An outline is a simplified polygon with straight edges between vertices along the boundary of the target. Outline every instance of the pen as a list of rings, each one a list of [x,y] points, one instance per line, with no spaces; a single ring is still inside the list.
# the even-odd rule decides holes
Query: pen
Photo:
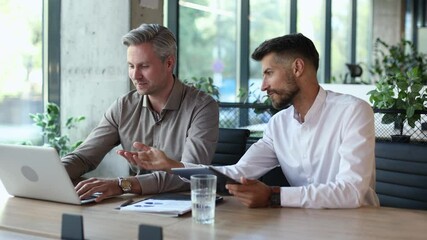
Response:
[[[131,204],[132,202],[133,204],[133,199],[129,198],[131,199],[128,199],[119,206],[119,208],[124,207]]]

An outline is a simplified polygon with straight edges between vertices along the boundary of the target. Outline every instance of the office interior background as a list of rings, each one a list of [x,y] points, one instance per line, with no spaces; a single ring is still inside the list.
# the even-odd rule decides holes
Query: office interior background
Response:
[[[28,141],[39,144],[43,142],[39,129],[29,117],[30,113],[43,112],[47,102],[57,103],[61,108],[61,119],[63,123],[69,116],[86,116],[85,120],[69,132],[63,128],[72,141],[85,138],[98,123],[103,113],[114,100],[133,88],[127,74],[126,47],[121,44],[121,36],[142,23],[157,23],[166,25],[176,34],[178,43],[178,63],[175,74],[181,79],[190,79],[194,77],[211,77],[219,90],[221,102],[253,101],[262,98],[263,93],[258,90],[262,80],[260,64],[250,59],[250,54],[264,40],[289,33],[300,32],[313,40],[321,57],[318,78],[324,88],[352,94],[368,101],[367,92],[374,88],[375,81],[368,72],[373,60],[375,39],[379,38],[389,44],[395,44],[404,39],[412,41],[419,51],[426,52],[426,0],[188,0],[150,1],[130,0],[126,1],[102,0],[0,0],[0,30],[3,34],[0,43],[0,143],[17,143]],[[360,77],[351,78],[346,63],[360,65],[364,71]],[[240,90],[250,94],[249,99],[239,97]]]

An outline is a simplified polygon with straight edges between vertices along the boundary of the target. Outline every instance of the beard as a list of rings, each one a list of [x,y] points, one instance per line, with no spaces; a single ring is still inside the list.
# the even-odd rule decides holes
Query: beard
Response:
[[[132,82],[135,88],[139,94],[144,95],[145,95],[148,90],[149,92],[149,86],[148,82],[135,80],[132,80]]]
[[[293,104],[294,97],[298,94],[300,90],[296,84],[295,78],[291,75],[288,75],[285,83],[286,87],[281,89],[272,89],[268,91],[268,94],[272,103],[272,106],[276,109],[280,110],[288,107]]]

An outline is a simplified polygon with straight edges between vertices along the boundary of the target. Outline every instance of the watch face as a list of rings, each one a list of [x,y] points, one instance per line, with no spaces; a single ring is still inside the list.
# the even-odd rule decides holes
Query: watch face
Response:
[[[121,184],[120,184],[123,191],[125,192],[129,192],[131,189],[131,182],[127,180],[123,179],[121,180]]]

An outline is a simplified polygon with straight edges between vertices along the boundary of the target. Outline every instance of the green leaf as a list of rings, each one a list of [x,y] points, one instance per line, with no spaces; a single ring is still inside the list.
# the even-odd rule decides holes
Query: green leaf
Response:
[[[72,150],[74,150],[73,146],[78,145],[83,141],[79,141],[73,144],[70,143],[70,138],[66,135],[61,135],[60,119],[59,118],[60,113],[60,109],[57,104],[51,103],[46,104],[46,109],[44,113],[29,114],[30,118],[34,121],[34,124],[42,128],[42,134],[45,138],[45,145],[54,147],[62,156],[66,154]],[[76,124],[86,119],[83,115],[78,117],[71,117],[66,120],[66,127],[76,127]]]
[[[396,118],[397,118],[397,114],[393,114],[387,113],[383,115],[381,123],[382,122],[384,124],[390,124],[394,122],[395,122]]]
[[[409,118],[408,121],[408,125],[412,127],[413,129],[415,127],[415,123],[417,120],[413,118]]]
[[[400,80],[396,82],[396,84],[399,89],[403,89],[406,90],[409,86],[408,81],[407,83],[404,79],[402,82],[402,79],[397,79]]]
[[[412,106],[408,106],[408,108],[406,110],[406,114],[407,118],[412,118],[414,116],[415,110],[414,106],[410,105]]]
[[[378,91],[376,90],[372,90],[368,92],[367,95],[374,95],[378,94]]]
[[[416,83],[418,84],[413,84],[411,87],[411,92],[417,93],[418,96],[419,94],[419,93],[422,89],[423,88],[423,84],[422,84]]]

